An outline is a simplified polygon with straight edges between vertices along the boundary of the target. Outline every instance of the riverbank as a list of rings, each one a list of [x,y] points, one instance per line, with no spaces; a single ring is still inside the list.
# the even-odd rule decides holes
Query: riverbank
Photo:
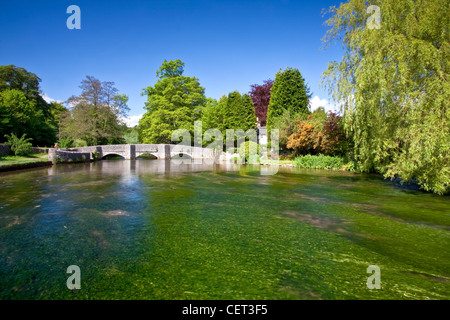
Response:
[[[32,161],[28,162],[12,164],[5,164],[7,165],[0,164],[0,172],[12,171],[40,167],[51,166],[54,164],[50,161]]]
[[[8,156],[0,156],[0,172],[18,170],[31,168],[47,166],[51,166],[52,162],[48,160],[47,153],[41,153],[26,157],[14,156],[6,155]]]

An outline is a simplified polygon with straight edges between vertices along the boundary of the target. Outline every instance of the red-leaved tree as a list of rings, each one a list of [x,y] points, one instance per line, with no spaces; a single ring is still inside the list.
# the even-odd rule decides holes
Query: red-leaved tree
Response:
[[[262,126],[266,126],[267,115],[268,107],[270,101],[271,89],[274,81],[269,79],[264,81],[264,84],[260,85],[257,84],[251,85],[251,90],[249,93],[252,99],[254,106],[256,116],[260,122]]]

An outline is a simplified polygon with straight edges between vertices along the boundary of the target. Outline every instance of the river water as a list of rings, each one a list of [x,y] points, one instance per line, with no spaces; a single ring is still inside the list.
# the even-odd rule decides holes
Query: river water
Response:
[[[175,161],[105,161],[83,164],[62,165],[0,174],[0,299],[450,299],[450,197],[441,197],[386,181],[377,176],[335,171],[282,168],[274,175],[261,174],[261,166],[242,166],[234,164],[181,164]],[[68,290],[67,279],[72,275],[66,271],[71,264],[79,267],[81,289]],[[367,283],[373,284],[379,281],[381,289],[369,289]],[[380,272],[368,273],[369,266],[376,266]]]

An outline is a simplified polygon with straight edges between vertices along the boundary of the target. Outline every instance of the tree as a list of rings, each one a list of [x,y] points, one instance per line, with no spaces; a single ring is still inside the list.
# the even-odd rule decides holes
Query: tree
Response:
[[[229,139],[233,138],[236,144],[240,139],[246,139],[238,131],[240,128],[244,133],[248,130],[256,127],[256,117],[254,111],[253,103],[249,95],[246,94],[242,95],[237,91],[232,91],[228,96],[226,100],[226,104],[224,106],[224,122],[223,127],[225,132],[223,132],[224,137],[224,144]],[[235,130],[235,134],[234,138],[226,136],[226,129],[231,129]]]
[[[0,92],[9,89],[15,89],[23,92],[27,97],[32,99],[40,96],[40,91],[39,84],[41,80],[38,76],[33,73],[27,71],[26,69],[12,65],[5,65],[0,67]]]
[[[284,110],[282,114],[278,117],[274,119],[272,124],[272,128],[275,128],[279,130],[279,145],[280,149],[285,149],[288,143],[290,136],[296,132],[297,125],[297,121],[306,120],[307,115],[303,113],[292,113],[288,110]]]
[[[349,150],[349,146],[350,140],[347,136],[342,122],[342,117],[331,111],[330,110],[325,121],[323,124],[323,138],[321,143],[321,147],[322,151],[325,155],[336,155],[345,156]]]
[[[262,85],[255,84],[251,86],[251,90],[249,93],[252,99],[254,106],[256,116],[258,120],[261,124],[261,126],[266,126],[268,106],[269,106],[271,94],[271,89],[273,85],[274,81],[270,79],[265,81]]]
[[[29,100],[22,91],[15,89],[6,89],[0,93],[0,137],[2,138],[7,134],[13,134],[16,136],[22,136],[24,133],[31,137],[35,137],[38,133],[37,131],[40,123],[43,121],[42,111],[37,110],[35,103]]]
[[[126,115],[129,109],[127,105],[128,97],[123,94],[118,94],[118,89],[114,87],[114,82],[102,82],[91,75],[82,80],[80,87],[83,90],[79,96],[73,96],[68,99],[68,103],[72,108],[61,117],[61,132],[63,137],[69,137],[75,140],[80,139],[86,141],[88,145],[119,143],[123,143],[122,135],[123,131],[121,127],[123,121],[121,117]]]
[[[202,123],[202,138],[203,146],[211,145],[218,138],[209,134],[208,130],[212,129],[216,129],[220,131],[222,135],[222,140],[225,133],[224,111],[226,107],[227,101],[227,96],[223,95],[219,101],[217,101],[214,99],[208,98],[205,106],[202,111],[202,115],[201,119]],[[223,148],[223,143],[219,146]]]
[[[271,96],[267,116],[267,125],[269,132],[274,128],[275,119],[279,118],[287,109],[290,114],[297,114],[301,113],[306,114],[310,113],[308,108],[309,102],[311,96],[310,91],[305,82],[299,70],[295,68],[288,68],[283,71],[280,70],[276,75],[275,80],[271,89]]]
[[[297,132],[293,133],[288,139],[287,148],[294,150],[294,154],[299,155],[312,154],[312,155],[321,153],[323,149],[321,149],[323,137],[323,133],[321,130],[321,126],[323,126],[322,120],[319,113],[315,113],[308,116],[306,120],[302,121],[303,120],[297,120]]]
[[[379,7],[381,15],[381,24],[379,29],[367,27],[366,23],[370,16],[367,12],[366,1],[358,0],[351,0],[337,7],[330,7],[331,16],[325,23],[330,27],[324,39],[325,46],[335,40],[342,40],[345,50],[345,54],[341,62],[331,62],[323,75],[323,82],[329,89],[335,101],[341,102],[344,116],[345,129],[353,134],[355,158],[363,171],[378,171],[384,173],[385,177],[399,177],[404,180],[417,179],[424,189],[440,194],[448,192],[450,183],[450,111],[447,104],[450,99],[449,73],[450,69],[450,41],[448,23],[449,10],[448,1],[444,0],[390,1],[373,1]]]
[[[0,92],[8,92],[3,97],[3,103],[6,101],[11,104],[7,105],[3,104],[3,113],[2,120],[0,120],[3,124],[3,130],[9,130],[5,133],[12,133],[18,131],[26,132],[33,140],[36,145],[51,145],[56,141],[56,137],[58,125],[54,118],[60,116],[58,115],[66,109],[56,103],[47,103],[41,95],[39,84],[41,80],[38,76],[30,72],[23,68],[12,65],[6,66],[0,66]],[[16,123],[21,123],[23,127],[17,128],[5,127],[5,121],[11,124]],[[5,114],[9,114],[9,120],[5,120]],[[21,92],[23,94],[18,96],[17,92]],[[15,117],[25,114],[19,118]],[[31,107],[33,111],[28,110]],[[24,123],[25,120],[30,123]]]
[[[247,128],[244,130],[252,129],[256,127],[257,119],[255,113],[253,102],[251,98],[248,94],[244,94],[242,97],[243,112],[243,116],[242,123],[244,128]]]
[[[327,114],[323,108],[319,108],[303,120],[297,120],[296,130],[288,139],[287,148],[294,150],[294,154],[299,155],[314,154],[321,154],[335,156],[346,156],[349,150],[349,139],[348,139],[342,124],[342,117],[331,111]]]
[[[130,128],[128,128],[125,124],[123,127],[124,135],[123,133],[123,138],[126,144],[137,144],[139,143],[138,138],[138,130],[137,126]]]
[[[249,95],[246,94],[242,95],[237,91],[232,91],[228,96],[226,100],[226,104],[224,106],[224,129],[235,129],[233,130],[241,129],[245,131],[256,127],[256,117],[254,111],[253,103]]]
[[[8,139],[7,140],[6,144],[9,145],[12,153],[17,156],[29,156],[32,152],[32,147],[31,138],[26,138],[26,134],[22,134],[21,138],[17,137],[13,132],[11,135],[6,135],[4,136]]]
[[[194,130],[194,121],[200,119],[202,110],[206,102],[206,98],[204,94],[204,88],[200,84],[197,78],[183,76],[184,68],[184,63],[178,59],[174,61],[164,61],[157,73],[158,80],[155,85],[144,89],[143,94],[147,96],[147,101],[145,105],[146,112],[139,123],[139,140],[144,143],[171,143],[171,137],[173,132],[177,129],[187,129],[192,135]]]

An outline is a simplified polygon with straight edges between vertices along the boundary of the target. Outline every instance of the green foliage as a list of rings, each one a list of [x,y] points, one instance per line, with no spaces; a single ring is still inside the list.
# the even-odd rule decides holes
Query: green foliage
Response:
[[[56,136],[58,129],[59,114],[67,109],[55,102],[47,103],[40,94],[39,82],[41,81],[39,77],[23,68],[18,67],[11,65],[6,66],[0,66],[0,140],[6,134],[14,133],[19,136],[25,133],[32,138],[36,145],[52,145],[56,140]]]
[[[253,103],[250,97],[246,94],[242,95],[237,91],[232,91],[226,99],[226,103],[224,106],[224,116],[223,121],[224,121],[222,126],[224,130],[223,134],[224,138],[224,144],[228,140],[232,141],[234,138],[235,144],[241,139],[248,139],[248,137],[244,137],[242,133],[237,130],[241,130],[245,133],[250,129],[254,129],[256,126],[256,117],[254,111]],[[226,129],[230,129],[235,130],[235,134],[233,139],[233,136],[226,136]]]
[[[135,127],[133,128],[127,128],[124,130],[123,139],[126,144],[138,144],[139,142],[139,133],[137,128]]]
[[[243,116],[242,120],[243,124],[243,127],[247,129],[251,129],[256,128],[257,118],[255,114],[255,111],[253,102],[249,94],[245,94],[242,96],[243,112]]]
[[[294,159],[294,164],[299,167],[303,168],[320,169],[329,169],[338,170],[343,168],[344,162],[341,157],[337,157],[327,156],[321,154],[319,155],[308,155],[300,156]]]
[[[74,143],[73,139],[67,137],[65,138],[60,138],[59,143],[60,148],[72,148]]]
[[[242,160],[243,159],[244,159],[248,162],[255,163],[257,162],[259,158],[259,145],[256,143],[252,141],[247,141],[243,143],[242,142],[239,148],[239,154]]]
[[[7,140],[6,144],[9,145],[12,153],[17,156],[29,156],[32,152],[32,143],[30,142],[33,138],[26,138],[26,134],[23,134],[20,139],[13,133],[10,135],[6,135],[4,136],[8,139]]]
[[[361,171],[358,163],[354,161],[350,161],[346,163],[345,163],[343,167],[346,171],[350,171],[354,172],[357,171]]]
[[[202,121],[203,133],[210,129],[218,129],[222,134],[223,142],[226,143],[226,130],[229,129],[237,130],[241,129],[244,133],[248,130],[256,127],[256,118],[252,101],[250,96],[246,94],[242,95],[237,91],[233,91],[227,96],[223,95],[218,102],[210,99],[202,113]],[[206,145],[210,144],[209,139],[213,137],[206,133],[205,135],[204,144]],[[234,141],[241,139],[245,139],[242,135],[237,132]],[[227,137],[231,139],[233,137]]]
[[[337,7],[330,8],[331,18],[326,22],[330,28],[325,38],[325,43],[342,39],[346,52],[341,62],[331,62],[323,75],[323,81],[333,95],[335,101],[343,102],[344,118],[346,130],[353,133],[355,158],[363,171],[379,171],[384,173],[386,177],[398,177],[404,180],[417,179],[424,189],[440,194],[448,193],[450,186],[450,113],[448,106],[450,99],[450,40],[448,24],[449,6],[446,0],[423,1],[374,1],[381,11],[381,29],[370,29],[366,27],[366,22],[370,15],[366,13],[366,1],[358,0],[351,0]]]
[[[256,127],[256,117],[254,113],[253,103],[249,95],[246,94],[242,95],[237,91],[232,91],[228,96],[224,112],[224,127],[227,129],[235,129],[233,130],[241,129],[244,131]]]
[[[74,143],[75,147],[87,147],[88,145],[88,144],[85,140],[81,139],[75,139]]]
[[[12,65],[5,65],[0,67],[0,91],[4,91],[9,89],[13,89],[21,91],[27,96],[27,98],[33,99],[38,97],[40,91],[39,84],[41,80],[39,77],[23,68]]]
[[[92,156],[94,160],[98,160],[100,156],[100,155],[99,151],[96,150],[92,152]]]
[[[290,115],[299,114],[309,114],[310,112],[308,108],[309,100],[311,96],[310,91],[305,82],[305,80],[298,69],[294,68],[288,68],[283,71],[280,70],[276,75],[274,83],[271,89],[271,95],[267,117],[267,127],[269,132],[273,129],[277,129],[276,125],[276,119],[282,116],[286,110],[289,111]]]
[[[36,132],[42,117],[42,113],[37,110],[35,103],[29,100],[22,91],[15,89],[7,89],[7,90],[0,92],[0,133],[2,137],[6,134],[12,133],[21,137],[24,134],[32,135]]]
[[[204,94],[204,88],[200,84],[197,78],[183,76],[184,68],[184,64],[180,59],[173,61],[164,61],[157,73],[158,80],[154,87],[150,86],[143,91],[147,98],[146,107],[147,111],[139,123],[139,140],[143,143],[171,143],[171,137],[173,132],[177,129],[186,129],[193,135],[194,128],[193,123],[201,117],[201,111],[206,102],[206,98]]]
[[[218,144],[214,144],[216,139],[220,139],[220,135],[218,138],[210,131],[207,130],[213,129],[217,129],[221,133],[221,138],[224,138],[225,130],[224,114],[227,102],[227,98],[224,94],[218,102],[214,99],[208,98],[205,106],[202,111],[201,121],[202,121],[203,146],[211,145],[217,148],[223,148],[223,141]]]

